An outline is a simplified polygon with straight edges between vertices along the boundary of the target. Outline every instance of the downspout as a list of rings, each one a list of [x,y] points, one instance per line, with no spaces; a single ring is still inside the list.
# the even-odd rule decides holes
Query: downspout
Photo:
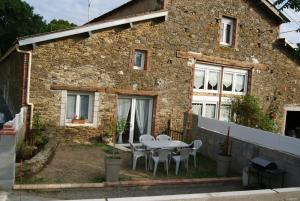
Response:
[[[16,45],[16,51],[20,53],[27,54],[28,54],[29,57],[28,60],[27,79],[27,88],[26,101],[26,105],[30,107],[30,119],[29,123],[30,127],[28,128],[32,129],[32,125],[33,115],[34,104],[29,102],[30,92],[30,84],[31,78],[30,80],[31,74],[32,57],[32,53],[33,52],[29,51],[20,50],[18,45]],[[24,74],[26,73],[24,69]]]

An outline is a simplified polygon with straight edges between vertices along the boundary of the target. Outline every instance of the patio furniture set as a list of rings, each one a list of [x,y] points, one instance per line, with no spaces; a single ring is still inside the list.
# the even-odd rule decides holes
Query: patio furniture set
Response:
[[[168,176],[168,171],[171,161],[174,161],[176,165],[175,172],[176,176],[178,174],[180,163],[184,163],[186,169],[188,169],[188,165],[189,157],[192,156],[194,157],[194,167],[196,167],[196,161],[197,151],[201,148],[202,144],[202,140],[194,140],[191,144],[187,144],[181,141],[176,140],[172,140],[170,136],[164,134],[160,134],[155,138],[150,135],[144,135],[140,136],[139,140],[142,145],[143,146],[139,147],[130,142],[130,144],[133,157],[133,164],[132,169],[135,170],[136,168],[137,160],[143,156],[145,160],[145,166],[146,170],[152,170],[152,164],[154,161],[154,168],[153,172],[154,176],[156,175],[157,167],[159,163],[164,163],[167,174]]]

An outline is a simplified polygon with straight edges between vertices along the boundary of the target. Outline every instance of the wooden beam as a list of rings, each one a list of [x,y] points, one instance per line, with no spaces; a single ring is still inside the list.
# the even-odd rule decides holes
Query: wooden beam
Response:
[[[127,89],[119,89],[100,87],[82,86],[61,85],[60,85],[51,85],[50,88],[52,90],[60,90],[75,91],[94,92],[99,92],[111,94],[129,95],[148,96],[158,96],[158,92],[154,91],[139,90]]]
[[[207,56],[200,53],[191,52],[187,52],[177,51],[177,57],[181,58],[190,59],[194,59],[200,62],[201,63],[206,63],[218,65],[225,67],[233,67],[242,69],[246,69],[248,70],[253,68],[262,70],[266,70],[267,66],[264,64],[257,64],[244,61],[236,60],[229,59],[211,56]]]

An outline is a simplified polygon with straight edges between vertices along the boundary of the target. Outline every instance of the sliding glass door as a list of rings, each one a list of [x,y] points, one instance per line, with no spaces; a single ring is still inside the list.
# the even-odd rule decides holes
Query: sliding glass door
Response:
[[[123,141],[124,143],[133,142],[139,142],[139,137],[142,135],[147,134],[151,134],[152,121],[153,99],[150,97],[140,97],[136,96],[132,97],[124,96],[125,97],[120,97],[118,100],[118,119],[126,119],[127,121],[127,125],[124,132],[123,137]]]

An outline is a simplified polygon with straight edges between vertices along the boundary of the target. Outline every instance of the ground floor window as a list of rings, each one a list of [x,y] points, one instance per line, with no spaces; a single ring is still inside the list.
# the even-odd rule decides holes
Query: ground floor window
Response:
[[[230,104],[229,100],[223,101],[222,102],[221,106],[219,106],[219,101],[217,100],[213,101],[213,100],[208,101],[204,100],[194,100],[192,104],[192,113],[195,115],[197,115],[205,117],[214,119],[218,119],[222,121],[229,121],[230,119],[230,110],[231,112]]]
[[[67,96],[66,115],[66,122],[71,122],[73,118],[74,119],[83,119],[88,123],[92,123],[93,121],[93,105],[94,95],[92,94],[86,93],[68,92]]]

